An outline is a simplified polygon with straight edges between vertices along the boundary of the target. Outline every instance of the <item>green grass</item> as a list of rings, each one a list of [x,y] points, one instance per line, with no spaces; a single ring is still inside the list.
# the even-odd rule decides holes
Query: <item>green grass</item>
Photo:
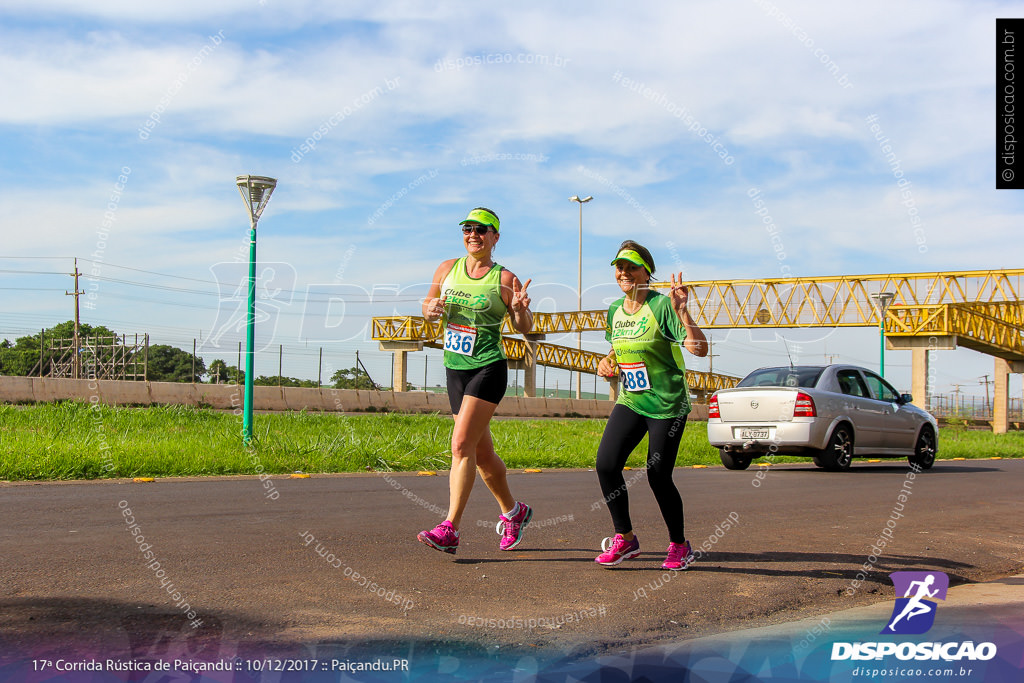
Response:
[[[256,414],[254,447],[248,450],[241,445],[241,417],[235,414],[187,407],[118,408],[69,401],[26,406],[0,405],[0,480],[35,480],[208,475],[307,472],[407,471],[448,469],[452,418],[445,416],[389,413],[353,416],[299,412]],[[591,468],[605,421],[594,419],[538,420],[496,420],[491,424],[496,448],[510,468]],[[1001,435],[946,427],[940,431],[940,458],[1021,457],[1024,452],[1024,432]],[[719,465],[718,452],[707,443],[704,422],[691,422],[684,434],[677,465]],[[626,463],[637,468],[644,464],[645,440]],[[776,458],[777,463],[796,459]]]
[[[988,430],[981,430],[950,427],[940,428],[939,443],[939,458],[965,458],[969,459],[999,457],[1008,458],[1017,458],[1024,457],[1024,431],[1014,431],[999,435],[992,433]]]

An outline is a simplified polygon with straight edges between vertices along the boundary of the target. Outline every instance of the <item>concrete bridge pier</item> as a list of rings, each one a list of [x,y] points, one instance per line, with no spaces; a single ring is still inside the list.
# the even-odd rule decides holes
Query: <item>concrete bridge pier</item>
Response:
[[[912,393],[915,405],[927,410],[932,387],[934,382],[930,375],[930,352],[937,350],[951,350],[958,347],[958,339],[956,335],[935,335],[927,337],[886,337],[886,348],[893,350],[912,350]],[[1008,377],[1010,373],[1024,373],[1024,361],[994,357],[994,369],[993,373],[995,385],[992,426],[993,433],[1006,433],[1009,428],[1009,400]]]
[[[393,391],[398,392],[406,391],[408,371],[408,352],[423,351],[423,342],[401,341],[379,341],[379,347],[381,351],[391,351],[393,355],[393,372],[392,383]]]
[[[995,434],[1006,433],[1009,429],[1009,373],[1024,373],[1024,361],[1010,361],[1000,358],[994,358],[994,394],[992,427]]]

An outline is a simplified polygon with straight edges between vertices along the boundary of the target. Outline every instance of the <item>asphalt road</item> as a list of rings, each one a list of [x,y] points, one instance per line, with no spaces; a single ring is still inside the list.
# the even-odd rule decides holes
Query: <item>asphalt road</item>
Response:
[[[188,657],[209,659],[295,653],[356,653],[446,656],[503,652],[593,656],[630,648],[815,617],[894,598],[889,572],[908,569],[946,571],[953,585],[1013,576],[1024,566],[1020,496],[1024,486],[1024,460],[939,461],[933,469],[910,478],[905,462],[856,463],[849,473],[826,473],[810,466],[789,465],[739,472],[717,468],[677,470],[691,544],[707,551],[687,572],[669,573],[659,570],[668,538],[642,471],[625,472],[642,555],[609,571],[592,563],[611,524],[592,470],[510,474],[514,494],[537,511],[520,550],[499,552],[496,503],[478,481],[463,524],[461,548],[453,557],[417,543],[415,533],[440,521],[447,501],[447,477],[404,474],[315,475],[307,479],[241,477],[0,485],[0,656]]]

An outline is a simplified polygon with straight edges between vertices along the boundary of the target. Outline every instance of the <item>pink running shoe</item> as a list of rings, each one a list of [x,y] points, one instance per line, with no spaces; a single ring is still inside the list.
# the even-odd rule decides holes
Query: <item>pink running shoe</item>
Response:
[[[459,541],[459,538],[451,522],[446,520],[430,531],[423,531],[419,533],[417,537],[419,541],[437,550],[452,554],[456,553]]]
[[[496,529],[503,535],[499,545],[500,550],[509,550],[513,549],[519,545],[522,539],[523,531],[531,519],[533,513],[532,508],[524,503],[519,502],[519,513],[511,518],[506,517],[503,513],[500,518]]]
[[[616,534],[613,539],[606,538],[602,543],[602,549],[605,551],[594,560],[600,565],[610,567],[618,564],[625,560],[639,555],[640,551],[638,539],[635,535],[631,541],[626,541],[622,534]]]
[[[663,569],[674,571],[679,571],[687,568],[695,559],[688,541],[681,543],[670,543],[667,552],[667,557],[662,566]]]

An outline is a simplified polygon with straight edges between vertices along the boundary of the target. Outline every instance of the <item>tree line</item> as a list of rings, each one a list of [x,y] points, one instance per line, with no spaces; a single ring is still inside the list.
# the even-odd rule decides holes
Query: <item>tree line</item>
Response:
[[[211,361],[208,368],[202,358],[182,349],[168,345],[153,345],[148,347],[145,356],[145,376],[148,381],[223,384],[245,383],[245,372],[236,365],[229,365],[221,359]],[[70,320],[36,334],[19,337],[13,342],[5,338],[0,343],[0,375],[15,376],[50,376],[52,365],[57,355],[50,345],[54,339],[74,340],[75,322]],[[376,389],[370,378],[358,367],[337,370],[331,377],[329,386],[340,389]],[[253,381],[253,385],[300,387],[318,387],[318,381],[289,377],[259,375]],[[115,345],[123,337],[105,326],[79,323],[79,339],[104,337],[113,338]]]

